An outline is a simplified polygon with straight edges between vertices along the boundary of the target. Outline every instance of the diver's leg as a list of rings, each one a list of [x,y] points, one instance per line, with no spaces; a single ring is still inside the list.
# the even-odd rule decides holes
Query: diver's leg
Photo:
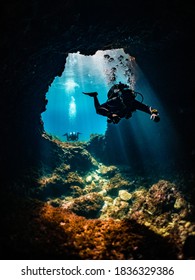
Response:
[[[97,112],[100,106],[100,104],[97,96],[92,97],[94,98],[94,104],[96,111]]]
[[[96,111],[97,112],[100,106],[100,105],[97,95],[99,94],[96,92],[83,92],[83,94],[87,95],[94,98],[94,104]]]
[[[97,95],[95,95],[94,97],[93,95],[94,101],[94,106],[97,114],[104,115],[102,116],[107,116],[107,112],[109,111],[105,108],[107,106],[104,106],[105,104],[100,105]]]
[[[92,92],[86,93],[84,92],[82,93],[91,97],[93,97],[94,101],[94,106],[97,114],[104,115],[102,116],[107,116],[108,114],[107,104],[105,103],[101,105],[100,105],[97,95],[99,94],[96,92]]]

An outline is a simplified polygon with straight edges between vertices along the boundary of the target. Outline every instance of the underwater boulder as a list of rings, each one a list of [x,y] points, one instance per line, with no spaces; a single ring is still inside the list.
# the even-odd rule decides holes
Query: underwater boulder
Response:
[[[97,167],[98,163],[96,161],[92,156],[83,146],[71,145],[69,146],[67,146],[66,149],[63,149],[64,151],[66,162],[66,163],[70,164],[72,170],[88,171]]]
[[[42,200],[46,200],[49,198],[58,198],[62,196],[73,195],[82,191],[82,188],[84,188],[84,182],[81,176],[79,176],[77,172],[71,172],[67,171],[70,169],[67,169],[63,171],[63,167],[67,168],[66,167],[66,165],[64,165],[54,170],[54,173],[46,175],[39,179],[39,188],[36,192],[38,197],[42,199]]]
[[[117,197],[118,196],[118,192],[122,189],[124,190],[128,190],[132,188],[132,184],[134,184],[130,181],[125,179],[124,178],[120,173],[117,173],[116,175],[112,177],[107,185],[105,185],[104,189],[106,190],[109,195]]]
[[[83,216],[90,219],[91,218],[95,218],[99,216],[99,212],[102,207],[104,203],[103,197],[102,195],[98,193],[92,192],[93,193],[86,194],[74,199],[71,201],[64,203],[62,206],[64,209],[69,210],[80,216]]]
[[[115,166],[114,165],[108,166],[101,164],[99,168],[99,170],[98,170],[101,175],[102,176],[107,178],[111,178],[112,177],[118,172],[118,168]]]
[[[67,195],[68,191],[68,187],[65,180],[60,176],[58,174],[52,173],[54,174],[50,174],[47,176],[43,176],[39,181],[39,187],[36,191],[36,196],[40,199],[44,201],[48,200],[50,198],[58,198],[63,195]]]
[[[128,201],[132,198],[132,193],[131,195],[128,191],[124,190],[120,190],[119,192],[119,196],[121,200]]]

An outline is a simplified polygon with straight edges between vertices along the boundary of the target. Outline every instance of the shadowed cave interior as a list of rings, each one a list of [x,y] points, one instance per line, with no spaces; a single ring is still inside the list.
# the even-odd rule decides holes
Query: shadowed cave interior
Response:
[[[194,213],[194,171],[195,141],[193,132],[194,114],[193,100],[194,90],[194,35],[192,30],[194,14],[191,4],[178,1],[122,1],[113,4],[113,1],[100,1],[91,3],[90,1],[49,1],[46,6],[43,0],[15,1],[9,0],[1,4],[3,13],[1,19],[2,34],[1,45],[1,153],[1,220],[0,249],[1,259],[194,259],[195,228]],[[41,116],[47,105],[46,94],[54,79],[62,75],[68,54],[79,52],[84,55],[93,55],[99,50],[112,50],[121,48],[128,54],[135,58],[138,66],[162,107],[161,122],[152,131],[150,121],[145,123],[145,136],[139,139],[135,137],[136,133],[130,127],[129,122],[121,122],[119,126],[108,125],[105,135],[94,135],[86,142],[61,142],[45,133]],[[142,93],[146,92],[145,83],[140,77],[140,82]],[[149,151],[153,147],[152,158]],[[135,122],[134,117],[128,121]]]

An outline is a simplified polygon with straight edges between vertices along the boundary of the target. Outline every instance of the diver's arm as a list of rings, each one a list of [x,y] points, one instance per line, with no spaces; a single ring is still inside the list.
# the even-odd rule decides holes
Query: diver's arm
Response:
[[[150,107],[149,106],[142,103],[136,100],[134,100],[133,103],[135,107],[135,109],[139,110],[151,115]]]
[[[146,105],[136,100],[132,101],[134,102],[135,109],[139,110],[151,115],[151,119],[155,121],[156,122],[160,121],[160,119],[159,115],[158,110],[148,106],[149,105]]]

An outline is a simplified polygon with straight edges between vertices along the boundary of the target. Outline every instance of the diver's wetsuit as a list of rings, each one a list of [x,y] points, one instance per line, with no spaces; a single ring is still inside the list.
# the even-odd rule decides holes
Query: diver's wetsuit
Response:
[[[133,91],[129,89],[125,89],[125,90],[118,92],[118,96],[115,96],[109,99],[104,103],[100,105],[99,101],[97,97],[98,96],[94,96],[94,103],[97,114],[103,115],[104,116],[108,116],[108,112],[110,113],[116,114],[121,118],[126,117],[124,118],[129,118],[131,117],[131,113],[137,110],[138,110],[142,111],[151,115],[151,112],[150,107],[136,100]]]
[[[151,119],[157,122],[161,119],[160,118],[157,110],[150,107],[140,102],[135,99],[136,95],[134,91],[129,88],[129,86],[121,83],[120,83],[111,87],[111,88],[108,93],[108,99],[105,103],[101,104],[100,105],[97,95],[99,94],[96,92],[87,93],[83,92],[83,93],[90,96],[94,98],[94,103],[96,111],[96,113],[108,117],[107,121],[110,123],[112,122],[116,124],[117,123],[119,122],[121,118],[125,118],[127,119],[131,117],[133,112],[137,110],[139,110],[151,115]]]

